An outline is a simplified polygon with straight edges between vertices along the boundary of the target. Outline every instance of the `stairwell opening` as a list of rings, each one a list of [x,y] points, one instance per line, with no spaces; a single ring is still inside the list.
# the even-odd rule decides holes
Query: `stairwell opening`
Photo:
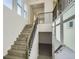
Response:
[[[38,59],[52,59],[52,32],[39,32],[39,54]]]

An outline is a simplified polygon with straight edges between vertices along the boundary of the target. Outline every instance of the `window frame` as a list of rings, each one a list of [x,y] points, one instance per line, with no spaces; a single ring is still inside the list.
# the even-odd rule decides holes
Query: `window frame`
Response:
[[[19,16],[23,16],[25,19],[26,14],[25,16],[26,12],[26,11],[22,0],[21,0],[21,4],[18,3],[18,0],[16,1],[17,3],[17,7],[20,7],[21,9],[21,15]],[[18,10],[17,11],[18,13]]]

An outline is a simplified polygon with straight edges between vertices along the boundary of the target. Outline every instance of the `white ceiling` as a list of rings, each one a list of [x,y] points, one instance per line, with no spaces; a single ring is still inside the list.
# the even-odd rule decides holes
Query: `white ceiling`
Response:
[[[34,9],[37,8],[35,9],[40,8],[44,8],[44,4],[43,3],[41,4],[32,5],[30,6]]]
[[[42,4],[35,4],[31,5],[31,7],[33,10],[34,14],[36,14],[44,12],[44,3],[40,3]],[[57,0],[53,0],[54,5],[55,5]],[[24,0],[26,1],[28,0]],[[31,0],[29,0],[29,1],[30,1]],[[34,1],[35,1],[36,0],[34,0]],[[38,1],[39,0],[37,0],[37,1]]]
[[[38,14],[39,13],[44,12],[44,4],[37,4],[35,5],[31,5],[31,6],[33,10],[34,14]]]

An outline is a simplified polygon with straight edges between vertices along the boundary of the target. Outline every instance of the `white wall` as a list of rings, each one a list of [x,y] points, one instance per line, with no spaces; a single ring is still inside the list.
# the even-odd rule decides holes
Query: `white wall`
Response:
[[[52,12],[53,10],[53,1],[51,0],[45,0],[44,11],[45,12]],[[45,14],[45,23],[52,23],[52,13],[48,13],[50,14]]]
[[[44,11],[47,12],[53,11],[53,1],[51,0],[45,0],[45,7]]]
[[[41,32],[52,32],[52,28],[51,24],[38,24],[38,31]]]
[[[38,24],[37,26],[37,30],[36,31],[34,40],[32,48],[31,53],[29,57],[29,59],[37,59],[37,58],[39,55],[39,48],[37,47],[39,47],[38,43],[39,41],[38,37],[39,39],[39,34],[37,33],[42,32],[51,32],[52,31],[51,26],[50,24]]]
[[[65,23],[64,24],[64,44],[70,48],[74,51],[75,51],[75,23],[74,19],[69,21]],[[69,27],[69,23],[72,22],[73,22],[73,27]]]
[[[39,47],[38,42],[39,42],[38,37],[38,30],[37,28],[35,35],[35,36],[32,47],[30,57],[29,55],[29,59],[38,59],[39,52],[38,51],[38,45]]]
[[[17,13],[15,13],[15,12],[8,9],[7,7],[3,6],[3,12],[4,10],[3,14],[4,18],[3,17],[4,21],[4,34],[3,32],[4,36],[4,42],[3,40],[4,43],[3,48],[4,46],[3,51],[4,49],[3,55],[6,55],[8,50],[9,49],[10,49],[12,44],[13,44],[16,39],[18,35],[22,30],[26,23],[27,25],[28,21],[28,20],[21,17],[22,16],[17,15]]]

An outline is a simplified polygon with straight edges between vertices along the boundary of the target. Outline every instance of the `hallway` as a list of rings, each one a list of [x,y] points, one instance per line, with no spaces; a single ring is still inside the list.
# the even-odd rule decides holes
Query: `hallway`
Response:
[[[52,59],[52,45],[50,44],[39,44],[39,58],[37,59]]]

